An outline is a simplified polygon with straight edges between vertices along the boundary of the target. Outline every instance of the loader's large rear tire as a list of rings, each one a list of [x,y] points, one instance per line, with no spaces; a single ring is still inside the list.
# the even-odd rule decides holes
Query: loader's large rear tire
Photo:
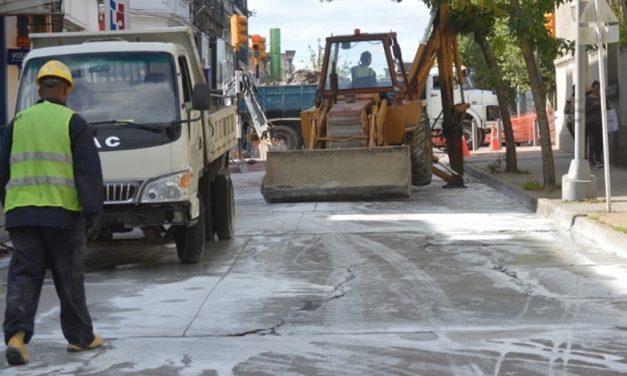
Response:
[[[412,185],[417,186],[422,186],[430,184],[432,180],[432,173],[433,155],[431,133],[429,125],[422,122],[415,132],[406,132],[406,143],[410,148],[410,154],[412,178]]]
[[[196,223],[191,226],[182,225],[175,228],[174,235],[177,250],[177,254],[181,263],[198,263],[202,256],[203,255],[206,243],[205,234],[205,209],[201,198],[200,203],[199,217]]]
[[[213,228],[220,240],[228,239],[232,239],[234,235],[233,225],[234,223],[234,214],[235,210],[234,203],[234,192],[232,180],[228,174],[226,175],[217,175],[212,185],[212,206],[211,215],[213,219]]]

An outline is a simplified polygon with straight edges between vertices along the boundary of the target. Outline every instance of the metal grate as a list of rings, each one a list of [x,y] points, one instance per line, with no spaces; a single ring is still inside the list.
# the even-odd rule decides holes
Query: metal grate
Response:
[[[137,201],[136,195],[138,191],[139,186],[139,182],[109,182],[105,184],[104,188],[105,204],[118,204],[131,203]]]

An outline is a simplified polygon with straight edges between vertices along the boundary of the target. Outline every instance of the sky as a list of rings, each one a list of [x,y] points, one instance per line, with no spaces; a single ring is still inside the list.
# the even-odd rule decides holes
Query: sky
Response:
[[[270,28],[281,28],[281,50],[296,50],[293,63],[296,69],[304,68],[310,64],[308,45],[314,48],[319,44],[324,47],[326,37],[333,35],[353,34],[355,28],[359,28],[362,33],[369,33],[394,31],[401,46],[404,60],[411,61],[420,42],[423,38],[430,18],[429,10],[422,0],[405,0],[399,3],[388,0],[336,0],[332,2],[320,2],[320,0],[248,0],[248,9],[254,13],[248,20],[248,35],[258,34],[267,37],[266,47],[270,51]]]

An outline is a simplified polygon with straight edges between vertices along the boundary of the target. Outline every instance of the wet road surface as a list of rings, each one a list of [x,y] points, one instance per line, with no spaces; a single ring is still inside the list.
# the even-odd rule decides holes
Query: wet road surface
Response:
[[[519,203],[483,185],[470,182],[467,189],[444,190],[440,181],[426,187],[416,188],[410,200],[338,203],[265,204],[259,192],[260,172],[233,175],[236,186],[236,239],[210,243],[201,264],[179,265],[173,245],[136,239],[95,244],[86,258],[88,302],[97,332],[108,340],[101,350],[79,354],[68,354],[59,328],[57,299],[51,281],[47,278],[37,317],[35,336],[30,344],[31,364],[17,368],[0,367],[1,374],[32,375],[479,375],[627,375],[627,270],[624,259],[583,239],[577,239],[523,208]],[[1,291],[4,296],[8,257],[0,258]]]

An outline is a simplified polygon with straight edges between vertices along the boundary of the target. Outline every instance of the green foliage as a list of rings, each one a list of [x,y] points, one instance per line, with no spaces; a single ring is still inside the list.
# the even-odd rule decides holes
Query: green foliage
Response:
[[[625,14],[627,4],[625,1],[617,0],[608,0],[609,5],[611,9],[612,9],[619,20],[619,45],[627,45],[627,20]]]
[[[524,190],[533,191],[542,191],[543,189],[543,184],[534,179],[535,180],[530,180],[525,182],[521,185]]]
[[[487,165],[487,169],[489,173],[494,174],[499,174],[503,172],[504,170],[504,161],[502,157],[500,157],[493,162],[492,162]]]
[[[321,44],[321,40],[319,37],[316,44],[315,49],[308,45],[309,55],[309,61],[312,70],[316,71],[320,71],[322,66],[323,60],[323,52],[324,50]]]

